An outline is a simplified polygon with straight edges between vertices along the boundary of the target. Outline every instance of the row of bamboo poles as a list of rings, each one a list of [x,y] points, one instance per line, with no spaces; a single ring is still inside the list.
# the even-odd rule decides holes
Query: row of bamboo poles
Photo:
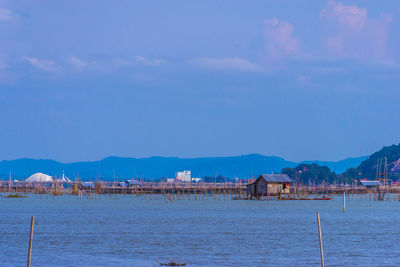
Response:
[[[142,196],[146,199],[151,199],[153,195],[160,195],[169,201],[184,199],[192,199],[196,200],[205,199],[250,199],[245,183],[197,183],[175,184],[145,182],[137,186],[129,187],[123,187],[111,182],[95,182],[93,187],[86,187],[77,181],[69,184],[64,183],[42,184],[22,183],[16,184],[11,187],[5,182],[0,183],[0,191],[7,194],[18,193],[30,193],[56,196],[63,195],[75,195],[79,197],[86,196],[92,198],[95,196],[107,195],[117,199],[119,195],[135,195],[138,197]],[[283,199],[288,197],[296,199],[307,198],[311,196],[328,196],[342,195],[344,191],[346,196],[349,199],[355,196],[359,198],[367,198],[371,200],[387,200],[391,199],[400,200],[400,187],[371,188],[343,186],[329,186],[321,187],[299,186],[293,186],[288,194],[280,195],[282,194],[268,196],[264,198],[268,200],[275,199]]]

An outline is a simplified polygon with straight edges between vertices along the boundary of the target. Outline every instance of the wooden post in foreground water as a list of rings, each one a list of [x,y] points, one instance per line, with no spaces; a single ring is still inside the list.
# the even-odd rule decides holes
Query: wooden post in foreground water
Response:
[[[319,237],[320,254],[321,260],[321,267],[324,267],[324,259],[323,252],[322,239],[321,228],[320,221],[319,212],[317,212],[318,231]]]
[[[30,267],[31,259],[32,242],[33,236],[34,220],[34,216],[32,216],[31,223],[30,235],[29,246],[28,255],[27,266]]]
[[[346,203],[345,196],[346,198],[346,193],[347,192],[343,191],[343,212],[347,211],[346,210]]]

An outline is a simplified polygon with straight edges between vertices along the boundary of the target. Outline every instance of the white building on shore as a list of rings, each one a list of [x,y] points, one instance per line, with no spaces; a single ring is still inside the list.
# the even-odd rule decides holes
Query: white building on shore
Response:
[[[186,171],[176,172],[175,174],[175,178],[177,181],[186,182],[191,182],[191,171],[189,170],[184,170]]]

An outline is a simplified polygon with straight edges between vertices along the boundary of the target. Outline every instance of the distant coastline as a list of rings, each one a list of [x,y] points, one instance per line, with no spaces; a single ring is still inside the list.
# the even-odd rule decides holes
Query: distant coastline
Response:
[[[42,172],[52,176],[56,176],[61,177],[64,171],[66,176],[71,178],[92,179],[112,180],[115,177],[120,178],[157,179],[161,178],[174,177],[175,172],[187,169],[192,171],[193,176],[197,177],[214,176],[220,176],[243,179],[256,176],[262,173],[279,173],[283,168],[290,167],[294,167],[301,163],[316,163],[322,166],[326,166],[336,173],[339,174],[351,167],[357,167],[366,157],[349,158],[338,161],[312,161],[296,162],[288,161],[282,158],[274,156],[265,156],[258,154],[249,154],[240,156],[222,157],[188,158],[166,157],[133,158],[113,157],[108,157],[98,161],[65,163],[47,159],[19,159],[7,161],[0,161],[0,178],[8,178],[11,172],[13,179],[20,179],[25,178],[36,172]]]

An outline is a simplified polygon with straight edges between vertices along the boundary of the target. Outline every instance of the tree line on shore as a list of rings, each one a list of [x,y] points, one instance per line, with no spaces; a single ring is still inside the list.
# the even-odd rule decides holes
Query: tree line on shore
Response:
[[[298,184],[309,185],[332,184],[354,184],[362,179],[375,180],[379,161],[381,165],[381,172],[384,172],[384,162],[386,157],[387,165],[387,175],[390,180],[394,181],[398,181],[400,177],[400,173],[399,170],[393,169],[396,163],[400,158],[400,144],[383,147],[383,148],[372,154],[366,159],[360,163],[359,167],[352,167],[348,169],[342,174],[337,174],[328,167],[326,166],[321,166],[315,163],[308,164],[306,163],[302,163],[293,168],[287,167],[282,169],[281,173],[286,174]],[[203,178],[203,182],[230,182],[234,180],[220,175],[215,177],[208,176]]]
[[[339,175],[332,171],[326,166],[320,166],[317,164],[300,164],[293,168],[286,168],[282,169],[282,173],[286,174],[294,180],[295,182],[307,185],[315,185],[324,183],[333,184],[353,184],[362,179],[367,179],[372,180],[376,179],[378,166],[379,164],[382,173],[385,169],[384,163],[387,162],[386,172],[389,180],[398,181],[400,177],[399,169],[394,168],[397,162],[400,158],[400,144],[396,145],[386,146],[371,155],[366,159],[362,161],[358,167],[352,167],[346,170],[343,174]]]

